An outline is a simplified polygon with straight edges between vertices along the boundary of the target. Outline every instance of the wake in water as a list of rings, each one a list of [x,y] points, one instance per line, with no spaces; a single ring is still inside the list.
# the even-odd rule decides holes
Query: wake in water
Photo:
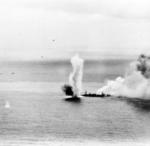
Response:
[[[114,80],[108,81],[106,83],[102,88],[98,89],[97,94],[101,94],[101,93],[113,95],[111,96],[121,96],[132,97],[136,97],[140,98],[142,97],[146,98],[150,98],[150,61],[150,57],[144,55],[140,55],[138,59],[134,62],[130,64],[129,68],[126,73],[124,77],[119,77]]]

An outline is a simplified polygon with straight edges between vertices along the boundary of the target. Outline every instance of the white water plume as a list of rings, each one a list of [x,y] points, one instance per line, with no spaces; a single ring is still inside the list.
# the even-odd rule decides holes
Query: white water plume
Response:
[[[105,94],[109,94],[115,96],[124,96],[131,97],[150,98],[150,57],[148,57],[144,55],[140,55],[138,59],[134,62],[130,64],[129,68],[124,77],[119,77],[114,80],[110,81],[106,81],[108,82],[102,88],[98,89],[97,93],[100,94],[104,93]]]
[[[5,108],[8,108],[6,109],[10,108],[10,104],[7,100],[5,103]]]
[[[77,97],[81,95],[82,88],[82,84],[83,68],[83,63],[84,63],[83,59],[82,59],[77,55],[75,55],[75,56],[71,58],[71,62],[73,69],[73,70],[69,77],[69,82],[73,89],[73,92],[74,96],[78,96]]]

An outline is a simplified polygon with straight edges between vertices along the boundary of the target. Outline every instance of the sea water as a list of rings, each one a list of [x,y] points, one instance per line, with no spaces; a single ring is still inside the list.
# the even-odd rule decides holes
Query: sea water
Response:
[[[42,61],[40,62],[5,62],[0,64],[0,145],[53,145],[67,145],[68,143],[74,145],[85,145],[85,142],[91,143],[106,143],[130,141],[136,142],[139,141],[144,141],[148,139],[150,135],[150,111],[131,105],[126,102],[113,97],[107,98],[82,98],[81,102],[76,103],[72,102],[67,102],[64,100],[65,96],[61,90],[61,86],[68,81],[68,76],[71,70],[71,66],[68,61]],[[83,86],[85,91],[95,92],[103,83],[107,79],[113,79],[124,74],[125,70],[130,62],[129,60],[116,60],[91,61],[85,62]],[[9,103],[9,108],[5,108],[6,102]]]

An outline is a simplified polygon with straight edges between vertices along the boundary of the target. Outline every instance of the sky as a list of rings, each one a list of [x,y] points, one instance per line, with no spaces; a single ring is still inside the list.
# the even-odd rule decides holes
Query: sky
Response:
[[[90,59],[103,57],[118,56],[133,56],[142,53],[150,54],[150,0],[0,0],[0,58],[3,60],[23,60],[46,59],[62,59],[68,58],[74,54],[78,53],[85,57]]]

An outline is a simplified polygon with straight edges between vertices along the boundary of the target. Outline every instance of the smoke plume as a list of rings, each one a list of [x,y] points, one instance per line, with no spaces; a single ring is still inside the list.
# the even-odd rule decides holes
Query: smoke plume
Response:
[[[73,70],[69,77],[69,83],[72,87],[73,91],[73,96],[77,96],[77,97],[81,95],[82,88],[82,84],[83,68],[83,63],[84,63],[83,59],[82,59],[77,55],[75,55],[75,56],[71,58],[71,62],[73,69]]]
[[[139,97],[150,98],[150,57],[146,56],[142,54],[142,56],[141,54],[137,60],[137,61],[131,63],[129,67],[129,68],[124,76],[125,77],[119,77],[114,80],[108,81],[107,81],[105,85],[97,91],[97,94],[103,94],[101,93],[108,94],[115,96],[119,96],[136,97],[134,98]]]

